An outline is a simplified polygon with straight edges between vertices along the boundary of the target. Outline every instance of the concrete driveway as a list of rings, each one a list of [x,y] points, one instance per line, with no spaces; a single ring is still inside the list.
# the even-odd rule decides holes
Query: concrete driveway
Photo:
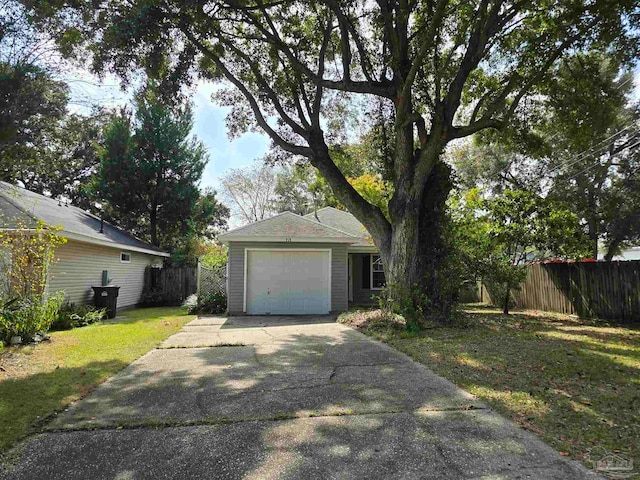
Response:
[[[10,454],[11,463],[1,476],[13,479],[162,479],[167,478],[256,479],[287,478],[314,479],[387,478],[410,479],[523,478],[564,480],[595,477],[576,463],[567,461],[539,440],[487,408],[475,398],[395,350],[327,318],[292,317],[199,318],[128,367],[51,422],[44,433],[32,437]]]

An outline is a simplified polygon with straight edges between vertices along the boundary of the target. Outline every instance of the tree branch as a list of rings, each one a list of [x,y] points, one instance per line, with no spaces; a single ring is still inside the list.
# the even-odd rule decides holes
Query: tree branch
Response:
[[[271,26],[272,31],[267,30],[261,20],[252,15],[247,14],[246,17],[250,19],[250,23],[260,31],[264,37],[260,40],[275,47],[279,50],[287,57],[294,67],[301,71],[315,84],[329,89],[354,93],[361,93],[393,98],[392,86],[390,82],[382,81],[354,81],[350,79],[344,78],[338,81],[326,79],[318,75],[295,55],[292,49],[279,35],[276,28],[266,10],[264,14],[266,22]]]
[[[411,89],[416,76],[423,63],[425,56],[433,46],[436,37],[436,33],[441,25],[448,2],[448,0],[439,0],[432,18],[429,24],[429,27],[412,62],[411,67],[405,79],[402,91],[402,96],[407,97],[410,93]]]
[[[255,61],[254,61],[246,54],[229,42],[220,39],[226,47],[235,53],[238,57],[242,58],[249,67],[261,88],[263,92],[269,99],[284,122],[290,126],[294,132],[304,138],[308,136],[308,131],[306,130],[288,115],[279,100],[277,95],[268,83],[260,71]],[[300,120],[304,122],[304,115]]]
[[[258,124],[280,148],[291,153],[309,158],[314,154],[310,148],[290,143],[281,137],[267,122],[256,99],[246,87],[243,82],[231,73],[221,60],[218,55],[211,51],[190,32],[185,28],[179,28],[188,40],[192,42],[201,53],[213,61],[227,79],[245,96],[256,118]]]

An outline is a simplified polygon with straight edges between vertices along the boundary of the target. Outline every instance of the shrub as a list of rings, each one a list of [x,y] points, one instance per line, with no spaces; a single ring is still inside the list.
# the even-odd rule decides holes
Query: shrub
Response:
[[[184,304],[189,310],[189,313],[220,314],[224,313],[227,308],[227,298],[225,293],[221,292],[211,292],[197,299],[197,302],[193,303],[193,298],[189,297]]]
[[[65,330],[85,326],[102,320],[106,315],[106,308],[99,309],[90,305],[78,306],[71,302],[65,302],[61,307],[51,327],[52,330]]]
[[[166,298],[165,292],[161,289],[155,288],[154,289],[144,290],[141,299],[141,306],[148,307],[157,306],[166,306],[171,304]]]
[[[56,261],[55,254],[56,248],[66,242],[65,238],[57,234],[61,227],[51,227],[39,221],[34,229],[15,218],[16,227],[9,230],[0,231],[0,249],[11,253],[0,258],[0,264],[5,276],[4,282],[12,295],[22,298],[41,297],[45,289],[48,273],[52,264]]]
[[[21,337],[23,343],[28,343],[34,340],[35,334],[44,334],[49,330],[57,315],[63,300],[62,293],[57,293],[52,295],[44,297],[26,297],[22,298],[18,297],[8,300],[3,301],[0,307],[0,340],[9,343],[12,337],[17,336]]]
[[[198,305],[198,298],[197,294],[192,294],[183,302],[182,307],[187,309],[189,313],[197,313]]]

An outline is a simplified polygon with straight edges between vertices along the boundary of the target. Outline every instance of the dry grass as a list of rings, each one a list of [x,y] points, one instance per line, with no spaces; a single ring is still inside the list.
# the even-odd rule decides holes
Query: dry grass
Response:
[[[598,447],[632,457],[637,457],[640,439],[640,330],[543,312],[522,311],[506,316],[493,309],[474,307],[460,313],[455,326],[433,328],[416,335],[408,335],[394,319],[384,318],[380,311],[358,312],[343,315],[341,320],[392,345],[488,403],[494,408],[525,428],[540,436],[564,455],[586,462],[589,450]]]

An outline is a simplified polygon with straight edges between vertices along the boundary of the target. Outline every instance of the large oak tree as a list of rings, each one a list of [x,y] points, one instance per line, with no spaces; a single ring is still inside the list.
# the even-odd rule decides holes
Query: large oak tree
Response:
[[[633,24],[638,18],[638,0],[511,0],[387,0],[365,1],[346,0],[302,1],[289,0],[217,1],[132,0],[125,3],[107,0],[97,5],[89,0],[70,2],[81,14],[82,21],[73,33],[90,39],[96,70],[113,69],[127,79],[135,66],[163,76],[167,90],[195,77],[216,82],[224,81],[233,88],[217,96],[233,107],[231,133],[258,127],[268,134],[279,149],[307,158],[330,184],[337,197],[367,227],[382,255],[388,282],[399,298],[417,290],[438,311],[446,315],[449,303],[441,294],[441,264],[447,256],[442,238],[444,206],[450,186],[450,169],[443,161],[443,152],[449,143],[488,128],[500,128],[516,114],[527,95],[534,94],[546,71],[570,50],[600,47],[636,55]],[[390,111],[391,132],[387,176],[394,186],[388,216],[357,193],[334,162],[330,154],[331,136],[329,117],[334,110],[342,116],[348,105],[360,108],[377,100]],[[68,27],[70,7],[62,0],[44,4],[48,25],[53,27],[52,15],[58,13]]]

